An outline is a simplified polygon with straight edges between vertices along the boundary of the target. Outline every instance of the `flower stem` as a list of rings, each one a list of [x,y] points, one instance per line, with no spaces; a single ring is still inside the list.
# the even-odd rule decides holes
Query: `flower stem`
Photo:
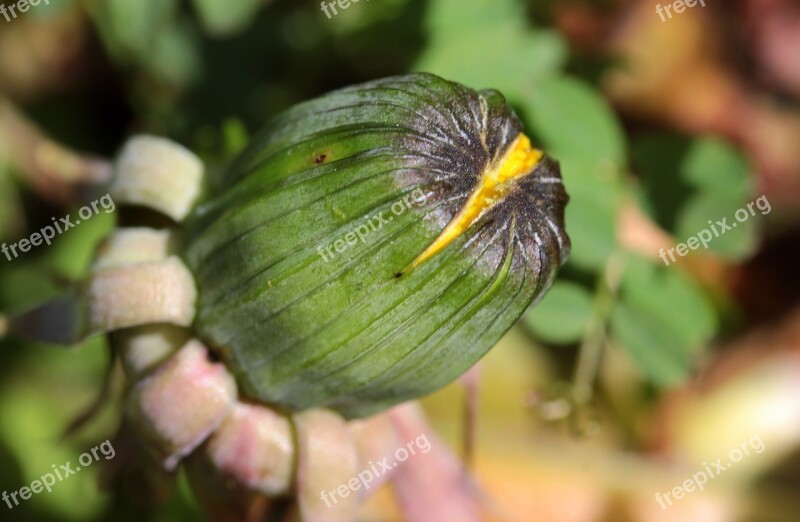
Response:
[[[588,325],[579,349],[579,354],[573,381],[573,390],[575,405],[580,406],[588,404],[592,400],[594,384],[601,360],[606,338],[607,324],[614,306],[626,262],[625,252],[617,250],[609,257],[603,272],[598,280],[595,301]]]

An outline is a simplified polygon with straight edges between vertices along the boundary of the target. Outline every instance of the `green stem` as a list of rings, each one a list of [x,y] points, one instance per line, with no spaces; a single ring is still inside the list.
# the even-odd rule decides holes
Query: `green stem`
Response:
[[[579,349],[579,355],[573,381],[573,392],[576,405],[585,405],[592,400],[594,384],[605,344],[607,325],[616,299],[619,286],[626,262],[625,253],[621,251],[616,251],[609,257],[603,272],[598,280],[595,300],[590,320]]]

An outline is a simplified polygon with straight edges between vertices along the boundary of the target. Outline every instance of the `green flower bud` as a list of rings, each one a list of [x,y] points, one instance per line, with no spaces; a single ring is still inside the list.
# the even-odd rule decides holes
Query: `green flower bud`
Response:
[[[325,406],[350,417],[363,416],[440,388],[462,374],[493,346],[536,298],[541,297],[568,256],[570,242],[564,230],[564,209],[567,199],[557,163],[531,147],[516,116],[496,90],[475,91],[426,73],[384,79],[340,90],[292,107],[269,124],[224,176],[224,188],[190,217],[191,236],[187,257],[200,291],[196,332],[233,370],[245,395],[292,411]]]

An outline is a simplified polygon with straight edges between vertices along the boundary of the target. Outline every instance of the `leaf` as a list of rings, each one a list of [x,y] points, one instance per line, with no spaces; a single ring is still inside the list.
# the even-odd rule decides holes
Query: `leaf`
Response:
[[[146,58],[152,50],[152,44],[156,36],[162,28],[171,24],[177,9],[178,5],[176,0],[139,0],[132,2],[125,0],[111,0],[96,7],[102,34],[106,43],[116,51],[132,54],[140,58]]]
[[[696,358],[716,332],[718,326],[716,313],[711,302],[695,282],[679,270],[659,265],[639,257],[630,257],[621,287],[621,298],[612,315],[612,331],[615,338],[640,366],[644,373],[658,385],[667,386],[678,384],[688,376]]]
[[[752,195],[752,185],[749,174],[749,166],[742,154],[730,145],[712,136],[693,140],[678,135],[656,134],[641,139],[633,147],[634,162],[641,176],[642,188],[640,195],[642,206],[660,225],[671,233],[680,244],[705,230],[713,237],[707,244],[711,250],[730,259],[741,259],[752,253],[756,246],[757,236],[757,220],[754,215],[761,211],[748,212],[747,217],[740,213],[741,222],[737,222],[736,211],[746,207]],[[725,219],[732,228],[721,235],[722,226],[717,227],[716,222]]]
[[[158,77],[172,85],[179,86],[186,85],[199,76],[201,65],[200,59],[193,35],[187,24],[176,23],[166,27],[155,36],[153,55],[144,60],[145,66]]]
[[[708,221],[712,220],[712,232],[716,227],[716,221],[725,218],[733,228],[713,239],[709,244],[710,249],[730,259],[742,259],[754,252],[757,242],[757,221],[750,213],[735,215],[739,209],[745,208],[752,193],[752,188],[747,161],[740,152],[731,146],[715,138],[707,138],[695,141],[681,167],[682,174],[689,184],[700,192],[689,200],[678,218],[676,229],[676,238],[681,242],[705,229],[710,227]],[[738,216],[746,216],[742,222],[737,222]]]
[[[238,32],[246,28],[255,17],[262,4],[262,0],[238,0],[234,2],[226,0],[193,0],[193,4],[207,32],[216,36],[227,36]]]
[[[621,199],[621,188],[618,183],[587,179],[583,179],[580,175],[592,171],[589,164],[568,160],[561,161],[562,175],[571,200],[566,208],[566,228],[572,243],[570,263],[586,269],[601,270],[616,247],[616,232],[617,214]]]
[[[529,309],[523,317],[523,324],[542,341],[555,344],[571,344],[581,339],[585,331],[592,312],[592,295],[581,285],[567,281],[557,281],[542,301],[533,308]]]
[[[240,119],[234,118],[229,118],[224,123],[222,127],[222,131],[224,150],[224,155],[230,159],[244,150],[249,139],[249,135],[246,127]]]
[[[548,30],[531,30],[526,26],[523,4],[515,0],[479,0],[467,3],[457,0],[433,0],[430,5],[425,24],[431,36],[429,44],[414,66],[414,70],[431,72],[476,88],[494,88],[503,92],[512,103],[519,103],[527,91],[536,80],[555,73],[565,65],[567,54],[566,44],[557,32]],[[491,59],[476,60],[475,56],[484,56],[491,53]]]
[[[93,3],[90,8],[103,42],[115,59],[121,62],[137,64],[146,69],[161,80],[173,86],[182,87],[197,77],[200,69],[200,62],[192,27],[184,18],[179,18],[179,3],[175,0],[139,0],[132,2],[125,0],[110,0],[104,3]]]
[[[670,342],[670,333],[664,325],[654,321],[653,317],[638,310],[629,304],[621,303],[613,311],[611,323],[616,339],[631,356],[646,376],[658,386],[666,387],[677,386],[686,380],[689,375],[689,364],[685,357],[678,351],[672,349]]]
[[[87,273],[96,248],[100,241],[112,231],[116,223],[116,215],[99,207],[99,212],[88,219],[82,220],[79,225],[56,236],[51,245],[44,251],[42,261],[46,269],[69,280],[78,280]],[[73,222],[78,219],[79,208],[75,208],[70,214]]]
[[[737,149],[718,138],[710,136],[696,140],[692,145],[681,167],[683,175],[690,184],[698,188],[713,191],[721,195],[733,198],[739,198],[748,196],[752,188],[749,176],[750,169],[746,159]]]
[[[531,90],[523,106],[537,134],[551,153],[560,158],[569,158],[594,164],[595,168],[603,171],[611,178],[624,165],[627,152],[624,135],[621,125],[611,107],[593,87],[577,79],[566,77],[554,77],[541,80]],[[597,177],[599,172],[585,173]]]
[[[706,294],[691,278],[681,271],[662,266],[656,262],[637,257],[633,257],[628,260],[627,269],[622,284],[622,292],[628,302],[633,303],[670,324],[681,343],[687,349],[687,353],[697,353],[698,348],[715,334],[717,327],[716,314],[712,304]]]
[[[640,202],[643,209],[662,227],[670,232],[674,232],[679,209],[685,204],[694,189],[680,174],[680,167],[692,144],[692,140],[683,136],[667,134],[651,134],[637,140],[632,147],[632,156],[634,165],[641,178]]]
[[[52,471],[52,467],[71,462],[72,468],[81,467],[81,471],[65,480],[57,482],[50,493],[44,492],[14,508],[12,520],[39,520],[46,518],[61,520],[96,520],[104,518],[104,504],[109,498],[97,490],[96,483],[106,461],[102,454],[88,466],[81,466],[77,461],[80,456],[112,433],[118,420],[115,414],[106,412],[97,417],[81,436],[66,440],[61,439],[64,430],[81,406],[94,397],[107,362],[108,352],[104,349],[105,339],[97,337],[71,350],[55,350],[48,345],[7,343],[7,347],[15,351],[14,357],[19,356],[12,375],[25,375],[24,379],[4,379],[0,385],[0,447],[6,447],[17,457],[21,478],[16,488],[38,479],[44,474]],[[41,513],[57,513],[59,517],[47,517]],[[4,361],[12,354],[4,352]],[[30,507],[30,516],[22,515]],[[4,468],[3,474],[12,471]]]
[[[737,210],[745,206],[746,199],[741,201],[741,207],[732,201],[725,201],[716,194],[709,192],[703,192],[690,199],[684,207],[676,225],[676,240],[684,244],[691,238],[706,230],[705,236],[712,238],[706,243],[709,249],[730,260],[739,260],[748,257],[756,248],[758,239],[757,220],[758,218],[745,211],[746,220],[740,222],[734,217]],[[724,220],[730,228],[726,230],[726,226],[716,223]],[[759,212],[754,209],[757,217]],[[698,248],[703,248],[702,242]]]

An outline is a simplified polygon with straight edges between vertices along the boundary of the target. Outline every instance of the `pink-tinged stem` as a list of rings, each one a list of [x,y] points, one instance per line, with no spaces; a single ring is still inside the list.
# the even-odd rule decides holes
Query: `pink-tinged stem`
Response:
[[[427,453],[418,452],[397,466],[393,479],[396,495],[406,518],[409,522],[437,522],[445,520],[456,520],[460,522],[481,521],[477,488],[464,466],[439,437],[434,435],[434,431],[427,422],[419,405],[415,403],[407,403],[391,410],[390,415],[397,430],[399,438],[404,441],[414,440],[423,434],[429,440],[430,449]]]

